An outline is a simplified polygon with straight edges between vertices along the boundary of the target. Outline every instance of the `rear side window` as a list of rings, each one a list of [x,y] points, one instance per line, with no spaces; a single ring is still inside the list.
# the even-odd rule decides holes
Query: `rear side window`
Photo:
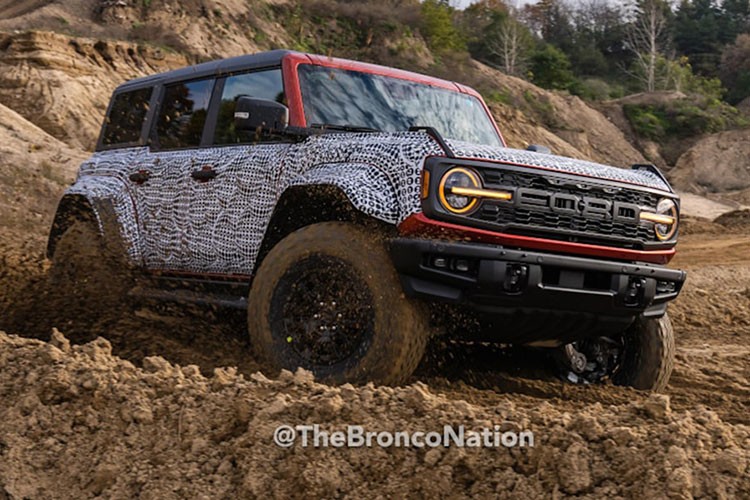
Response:
[[[158,144],[161,149],[174,149],[196,147],[200,145],[214,82],[214,79],[175,84],[167,87],[157,122],[157,132]]]
[[[238,133],[234,126],[234,115],[237,98],[244,96],[269,100],[285,104],[285,98],[282,80],[282,74],[280,69],[274,69],[231,76],[226,79],[222,94],[220,107],[214,139],[214,144],[223,145],[241,143],[250,140],[249,134],[254,136],[254,133]]]
[[[109,113],[106,119],[102,142],[103,146],[127,145],[137,143],[141,136],[141,131],[149,109],[149,105],[153,88],[146,88],[129,92],[124,92],[115,96]]]

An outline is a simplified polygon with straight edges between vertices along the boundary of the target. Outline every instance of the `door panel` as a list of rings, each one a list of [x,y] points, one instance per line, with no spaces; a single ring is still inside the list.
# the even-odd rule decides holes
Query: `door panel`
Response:
[[[141,239],[141,251],[146,269],[178,271],[188,267],[188,260],[184,250],[189,220],[189,199],[188,191],[191,186],[187,175],[191,159],[192,152],[160,152],[149,154],[146,162],[142,163],[140,169],[148,171],[148,181],[134,187]]]
[[[214,78],[168,85],[164,90],[152,140],[151,149],[142,163],[133,167],[134,171],[146,170],[149,178],[135,188],[137,209],[141,231],[141,246],[146,268],[153,270],[181,271],[190,269],[190,258],[186,251],[189,225],[193,222],[190,210],[192,181],[191,174],[207,119],[209,105],[215,83]]]
[[[190,194],[190,222],[187,228],[187,246],[186,251],[190,269],[194,271],[227,274],[251,274],[269,221],[277,200],[283,161],[291,145],[280,143],[236,146],[196,150],[195,169],[210,167],[216,172],[216,177],[209,181],[202,182],[191,179]]]

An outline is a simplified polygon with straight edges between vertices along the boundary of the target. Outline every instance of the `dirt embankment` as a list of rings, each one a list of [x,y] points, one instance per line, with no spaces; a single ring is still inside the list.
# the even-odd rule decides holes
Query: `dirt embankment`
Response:
[[[13,110],[48,133],[77,149],[93,150],[111,94],[116,86],[129,79],[186,65],[187,59],[152,47],[122,42],[73,38],[69,36],[46,32],[28,32],[19,34],[0,34],[0,103]]]
[[[3,232],[12,232],[27,238],[41,237],[49,227],[51,215],[55,210],[59,195],[63,188],[72,182],[80,162],[84,157],[83,153],[69,147],[29,122],[20,115],[0,104],[0,217]]]
[[[472,403],[421,384],[398,388],[318,386],[305,371],[271,380],[257,374],[244,379],[232,369],[218,369],[208,379],[194,366],[176,366],[159,357],[145,359],[142,370],[112,355],[109,343],[103,339],[71,348],[64,336],[55,336],[52,345],[0,334],[0,394],[5,404],[0,411],[3,424],[0,439],[0,490],[14,498],[59,498],[88,496],[166,498],[196,497],[303,496],[399,496],[415,495],[465,497],[501,495],[531,497],[567,495],[689,498],[694,497],[738,497],[750,490],[747,447],[750,431],[747,426],[729,424],[707,407],[684,411],[671,409],[668,396],[652,396],[616,406],[563,404],[514,395],[496,395],[490,404]],[[472,449],[359,448],[347,449],[278,448],[271,440],[277,426],[315,424],[328,431],[343,430],[349,425],[361,425],[369,431],[440,430],[446,425],[535,432],[535,447]]]
[[[745,130],[734,130],[708,136],[696,144],[681,156],[670,176],[676,187],[688,191],[704,195],[719,195],[746,205],[750,205],[750,129]]]
[[[294,14],[289,0],[264,0],[250,4],[233,0],[192,0],[187,2],[119,0],[78,0],[63,3],[38,1],[4,2],[0,1],[0,101],[46,131],[75,147],[91,149],[97,136],[105,108],[113,88],[127,79],[182,66],[189,62],[233,56],[274,48],[298,46],[301,37],[319,38],[327,35],[306,32],[320,27],[303,19],[304,13]],[[493,91],[487,97],[494,102],[492,109],[510,145],[524,149],[529,144],[547,145],[560,154],[623,166],[643,162],[643,157],[606,117],[577,98],[547,91],[476,62],[467,65],[464,80],[483,83],[482,87]],[[419,35],[411,39],[391,40],[386,36],[378,42],[389,46],[415,44],[416,59],[403,55],[401,63],[416,71],[428,71],[435,58]],[[331,20],[329,37],[343,29]]]
[[[188,65],[188,58],[148,45],[77,37],[47,32],[25,32],[18,34],[0,34],[0,103],[14,110],[50,134],[77,148],[92,149],[97,137],[111,92],[118,84],[135,77]],[[548,145],[557,154],[598,161],[624,167],[645,161],[639,152],[629,144],[622,132],[602,115],[577,98],[547,92],[519,79],[513,78],[475,62],[472,67],[478,78],[487,80],[508,102],[495,103],[491,107],[510,146],[524,148],[530,144]],[[255,51],[257,47],[248,46],[226,54],[231,55]]]

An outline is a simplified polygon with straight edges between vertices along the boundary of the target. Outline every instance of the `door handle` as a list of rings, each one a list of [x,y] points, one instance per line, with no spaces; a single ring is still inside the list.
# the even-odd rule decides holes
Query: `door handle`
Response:
[[[191,173],[191,177],[195,180],[202,182],[207,182],[213,179],[218,175],[216,171],[210,166],[205,166],[198,170],[195,170]]]
[[[129,180],[138,185],[141,185],[148,181],[151,175],[149,171],[145,170],[140,170],[129,175]]]

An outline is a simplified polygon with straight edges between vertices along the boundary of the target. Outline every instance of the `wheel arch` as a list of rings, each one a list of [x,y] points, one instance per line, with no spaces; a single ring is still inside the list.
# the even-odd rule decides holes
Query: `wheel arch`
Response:
[[[272,248],[288,235],[298,230],[313,224],[324,222],[349,222],[368,226],[377,231],[388,232],[395,232],[396,228],[394,223],[365,212],[354,203],[342,187],[337,184],[314,184],[294,185],[289,187],[284,191],[276,204],[262,241],[254,267],[255,273]]]
[[[66,194],[61,200],[58,205],[48,239],[46,255],[50,260],[53,256],[58,242],[67,229],[77,220],[83,220],[95,224],[101,233],[101,221],[97,213],[91,200],[84,195],[80,194]]]

